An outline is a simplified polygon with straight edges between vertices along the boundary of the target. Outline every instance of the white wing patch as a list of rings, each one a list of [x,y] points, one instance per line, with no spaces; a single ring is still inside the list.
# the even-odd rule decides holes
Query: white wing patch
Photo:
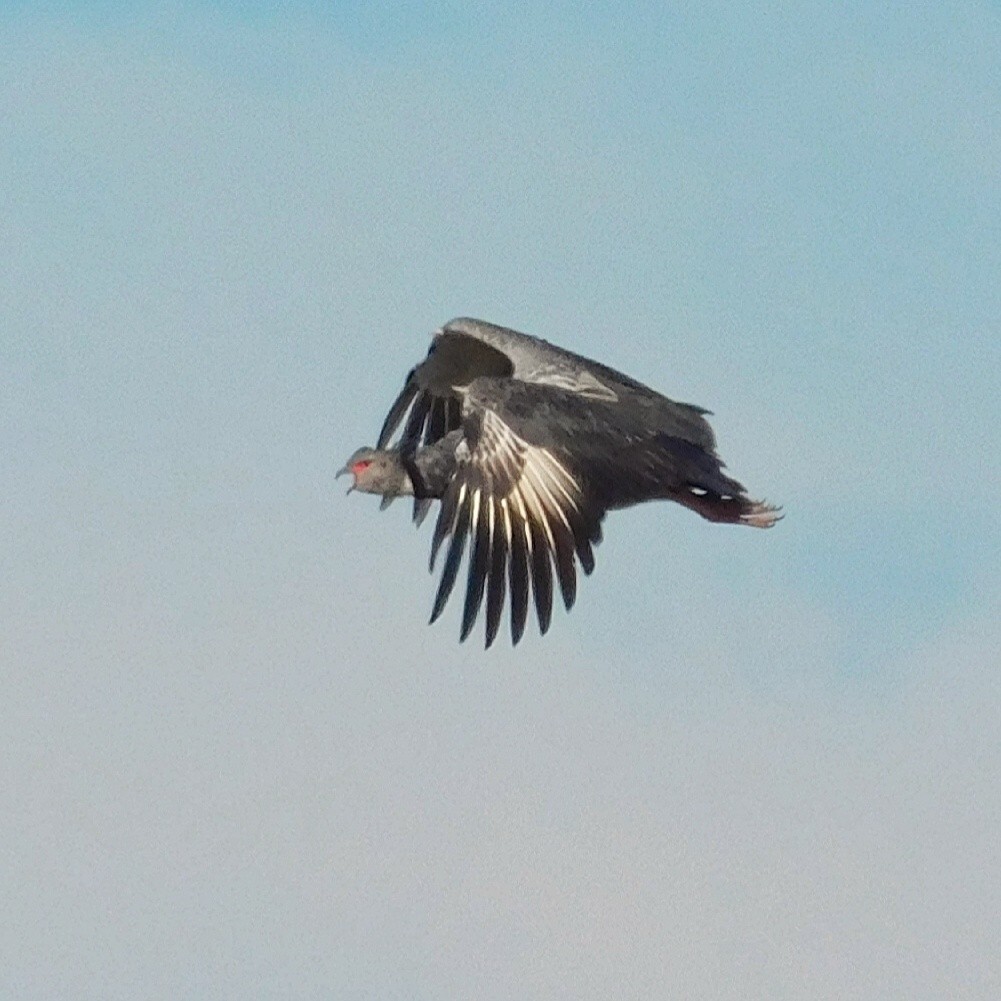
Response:
[[[549,518],[557,517],[569,528],[569,523],[564,509],[579,511],[581,503],[581,487],[577,480],[554,454],[545,448],[530,445],[512,431],[507,424],[491,411],[483,411],[480,438],[477,448],[464,459],[482,474],[488,491],[503,498],[510,496],[518,505],[522,519],[536,518],[548,529]]]
[[[554,575],[568,610],[576,597],[575,557],[587,574],[594,568],[591,544],[601,538],[595,513],[588,511],[581,481],[552,450],[527,443],[492,410],[481,410],[475,448],[457,448],[458,465],[454,480],[444,498],[432,542],[432,568],[440,543],[451,537],[431,621],[441,613],[455,582],[468,537],[470,541],[467,589],[461,636],[464,640],[475,621],[485,590],[494,596],[488,603],[486,642],[489,647],[496,634],[502,607],[505,574],[510,580],[513,642],[517,643],[523,632],[529,587],[534,593],[540,628],[544,633],[550,622]]]
[[[582,370],[572,375],[564,372],[541,372],[534,375],[531,382],[557,387],[587,398],[609,402],[617,402],[619,398],[615,392],[587,371]]]

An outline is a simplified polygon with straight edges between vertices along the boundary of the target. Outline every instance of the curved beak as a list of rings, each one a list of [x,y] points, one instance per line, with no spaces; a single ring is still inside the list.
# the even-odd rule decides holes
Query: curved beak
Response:
[[[335,475],[335,479],[340,477],[351,472],[350,468],[346,465],[338,471]],[[346,496],[355,490],[355,485],[353,481],[346,492]]]

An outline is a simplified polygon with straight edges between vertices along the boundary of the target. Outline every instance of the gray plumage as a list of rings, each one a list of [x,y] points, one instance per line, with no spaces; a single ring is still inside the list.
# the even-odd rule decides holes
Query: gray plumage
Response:
[[[359,449],[342,471],[354,474],[354,489],[382,494],[384,505],[398,495],[413,495],[416,521],[422,520],[434,498],[442,501],[432,541],[431,568],[444,549],[444,565],[430,621],[439,617],[455,584],[465,554],[468,568],[460,639],[466,639],[486,599],[486,644],[489,648],[497,633],[505,600],[510,599],[512,642],[521,640],[532,596],[542,634],[549,628],[554,582],[568,610],[576,598],[576,564],[589,574],[594,568],[593,546],[601,540],[601,523],[606,511],[656,499],[674,500],[712,521],[770,527],[779,519],[778,509],[749,499],[742,485],[724,473],[704,408],[671,400],[611,368],[538,339],[485,322],[464,318],[451,321],[435,334],[427,357],[411,371],[381,430],[376,449]]]

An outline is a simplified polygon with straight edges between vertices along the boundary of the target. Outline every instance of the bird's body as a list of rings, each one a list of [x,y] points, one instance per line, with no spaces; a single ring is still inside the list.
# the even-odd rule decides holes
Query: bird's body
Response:
[[[675,500],[713,521],[769,527],[778,519],[777,509],[749,499],[740,483],[725,474],[703,408],[673,401],[613,369],[540,340],[481,321],[458,318],[437,332],[427,357],[411,371],[381,430],[377,448],[358,450],[343,471],[354,473],[356,489],[382,494],[385,501],[402,494],[415,496],[415,519],[421,520],[434,498],[442,501],[432,545],[432,567],[441,544],[450,540],[432,618],[437,619],[454,585],[467,540],[471,539],[462,638],[467,636],[486,596],[488,647],[497,633],[506,593],[510,594],[513,642],[517,643],[524,629],[531,588],[542,633],[549,627],[554,576],[569,610],[576,596],[576,562],[589,574],[594,566],[592,547],[601,539],[601,522],[606,511],[656,499]],[[394,445],[389,445],[400,424],[404,426]]]

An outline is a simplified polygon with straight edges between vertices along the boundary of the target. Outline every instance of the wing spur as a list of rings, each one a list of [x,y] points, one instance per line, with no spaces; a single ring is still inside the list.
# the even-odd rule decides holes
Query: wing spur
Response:
[[[485,646],[489,647],[497,636],[507,592],[510,596],[512,643],[517,644],[524,633],[531,597],[534,603],[541,633],[547,632],[551,621],[554,577],[568,611],[576,599],[576,561],[588,575],[595,567],[592,546],[600,542],[600,513],[591,509],[580,480],[553,451],[526,443],[491,409],[470,416],[469,438],[474,447],[460,446],[456,473],[444,495],[433,535],[430,562],[432,571],[444,541],[450,539],[431,617],[433,623],[441,614],[454,587],[468,542],[469,550],[466,589],[460,637],[464,641],[472,629],[486,596]]]

